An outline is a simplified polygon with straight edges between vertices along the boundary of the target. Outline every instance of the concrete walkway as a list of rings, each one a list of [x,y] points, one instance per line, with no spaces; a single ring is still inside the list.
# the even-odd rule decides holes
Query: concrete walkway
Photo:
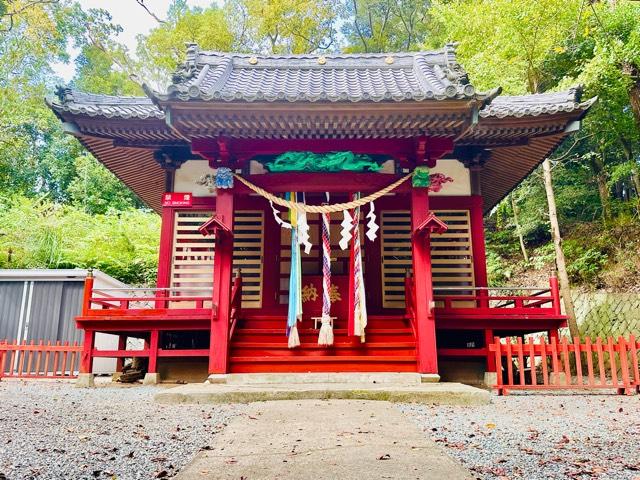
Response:
[[[175,478],[181,480],[206,479],[231,479],[238,480],[279,479],[304,480],[419,479],[469,480],[475,478],[416,427],[413,422],[388,402],[343,400],[287,400],[283,401],[253,403],[247,407],[246,413],[233,419],[228,426],[216,439],[210,450],[199,453],[189,465]]]
[[[467,405],[484,405],[490,403],[490,393],[485,390],[458,383],[420,383],[420,377],[399,376],[395,378],[383,377],[378,380],[365,381],[361,374],[354,374],[354,378],[332,377],[326,379],[307,374],[296,377],[282,379],[287,383],[276,382],[280,376],[269,379],[268,375],[252,376],[226,377],[226,383],[207,383],[189,384],[165,390],[155,395],[155,402],[171,404],[247,403],[256,401],[325,399],[378,400],[397,402],[414,402],[432,404]]]

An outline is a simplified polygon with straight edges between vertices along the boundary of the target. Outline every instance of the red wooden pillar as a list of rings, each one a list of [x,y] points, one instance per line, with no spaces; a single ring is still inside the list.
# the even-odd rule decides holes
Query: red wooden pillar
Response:
[[[478,291],[478,307],[483,308],[489,308],[488,295],[488,291],[485,289],[488,285],[486,261],[485,236],[483,220],[483,198],[479,195],[471,196],[470,216],[472,248],[472,254],[475,286],[483,289]],[[495,355],[487,351],[486,362],[486,371],[491,372],[496,372],[496,366]],[[485,344],[488,350],[488,345],[493,342],[493,329],[484,329]]]
[[[230,298],[232,279],[233,236],[218,229],[216,233],[216,242],[214,258],[213,289],[213,304],[210,335],[209,368],[209,373],[227,373],[228,368],[229,332]],[[232,231],[233,230],[234,196],[233,189],[218,189],[216,203],[216,217]]]
[[[432,308],[433,302],[432,275],[430,252],[430,242],[429,233],[417,234],[415,229],[428,219],[429,207],[428,192],[426,188],[413,188],[411,195],[412,243],[415,298],[415,316],[417,336],[416,340],[418,369],[419,373],[437,374],[437,354],[435,324]]]
[[[162,211],[159,253],[158,264],[157,281],[156,286],[161,289],[170,287],[170,282],[172,254],[174,227],[174,217],[175,209],[170,207],[163,207]],[[166,302],[162,301],[158,301],[155,308],[167,308]],[[162,289],[158,294],[159,297],[164,296],[169,293]]]
[[[493,329],[484,329],[485,335],[484,334],[485,343],[485,347],[487,352],[486,363],[486,372],[496,372],[496,357],[495,353],[491,353],[489,350],[489,346],[494,342]]]
[[[483,220],[483,198],[477,194],[471,197],[472,202],[470,209],[471,232],[474,276],[476,287],[488,287],[486,260],[485,239]]]
[[[471,196],[470,217],[472,251],[472,257],[474,272],[474,278],[475,286],[483,289],[478,291],[478,306],[481,308],[488,308],[489,304],[487,298],[489,292],[485,289],[488,285],[486,261],[485,238],[483,220],[483,201],[482,197],[478,195]]]
[[[81,356],[80,369],[80,373],[92,373],[93,352],[95,340],[95,332],[89,329],[85,329],[84,335],[84,339],[83,350]]]
[[[159,344],[159,330],[152,330],[150,333],[150,339],[148,347],[149,351],[148,366],[147,373],[157,373],[157,360]]]

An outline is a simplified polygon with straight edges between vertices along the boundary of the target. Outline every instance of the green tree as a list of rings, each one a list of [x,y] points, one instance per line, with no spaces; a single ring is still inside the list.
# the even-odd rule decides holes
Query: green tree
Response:
[[[429,10],[430,0],[346,0],[344,8],[344,20],[341,30],[347,41],[345,50],[351,52],[374,52],[405,51],[418,50],[428,34],[430,25]]]

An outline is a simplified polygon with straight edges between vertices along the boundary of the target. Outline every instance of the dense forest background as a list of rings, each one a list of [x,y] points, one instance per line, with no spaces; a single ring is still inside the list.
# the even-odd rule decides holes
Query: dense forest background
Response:
[[[204,49],[272,53],[397,51],[437,48],[450,41],[458,41],[458,56],[478,89],[502,86],[506,94],[536,93],[583,85],[585,98],[599,97],[579,132],[572,135],[551,158],[556,199],[570,277],[576,286],[628,291],[637,289],[640,265],[640,2],[617,0],[223,0],[207,8],[190,8],[184,0],[173,0],[167,12],[157,12],[143,0],[130,0],[131,15],[151,15],[158,25],[147,34],[137,36],[137,48],[132,52],[118,40],[121,26],[114,24],[107,10],[84,9],[71,0],[0,0],[0,268],[50,268],[95,267],[132,284],[154,283],[160,220],[71,137],[63,134],[60,123],[42,101],[60,82],[51,66],[59,61],[75,62],[74,88],[105,94],[141,94],[142,80],[161,90],[185,52],[184,43],[195,41]],[[487,216],[490,276],[493,284],[541,284],[553,268],[554,251],[550,239],[547,203],[541,172],[535,170],[525,182]],[[81,53],[73,60],[68,53],[72,47]]]

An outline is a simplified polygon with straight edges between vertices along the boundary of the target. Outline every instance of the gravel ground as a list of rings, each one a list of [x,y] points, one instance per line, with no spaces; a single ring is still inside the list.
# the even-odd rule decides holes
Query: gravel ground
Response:
[[[153,395],[163,387],[123,386],[102,386],[95,389],[76,389],[71,383],[38,381],[20,382],[3,380],[0,385],[0,479],[108,479],[112,480],[162,478],[170,478],[200,450],[208,448],[215,434],[223,428],[231,417],[242,412],[243,406],[178,406],[160,405],[153,402]]]
[[[577,479],[640,480],[640,396],[625,397],[614,395],[514,395],[493,398],[493,404],[480,407],[429,406],[410,404],[400,405],[401,410],[414,418],[421,428],[440,444],[445,446],[449,454],[459,459],[481,479]]]

